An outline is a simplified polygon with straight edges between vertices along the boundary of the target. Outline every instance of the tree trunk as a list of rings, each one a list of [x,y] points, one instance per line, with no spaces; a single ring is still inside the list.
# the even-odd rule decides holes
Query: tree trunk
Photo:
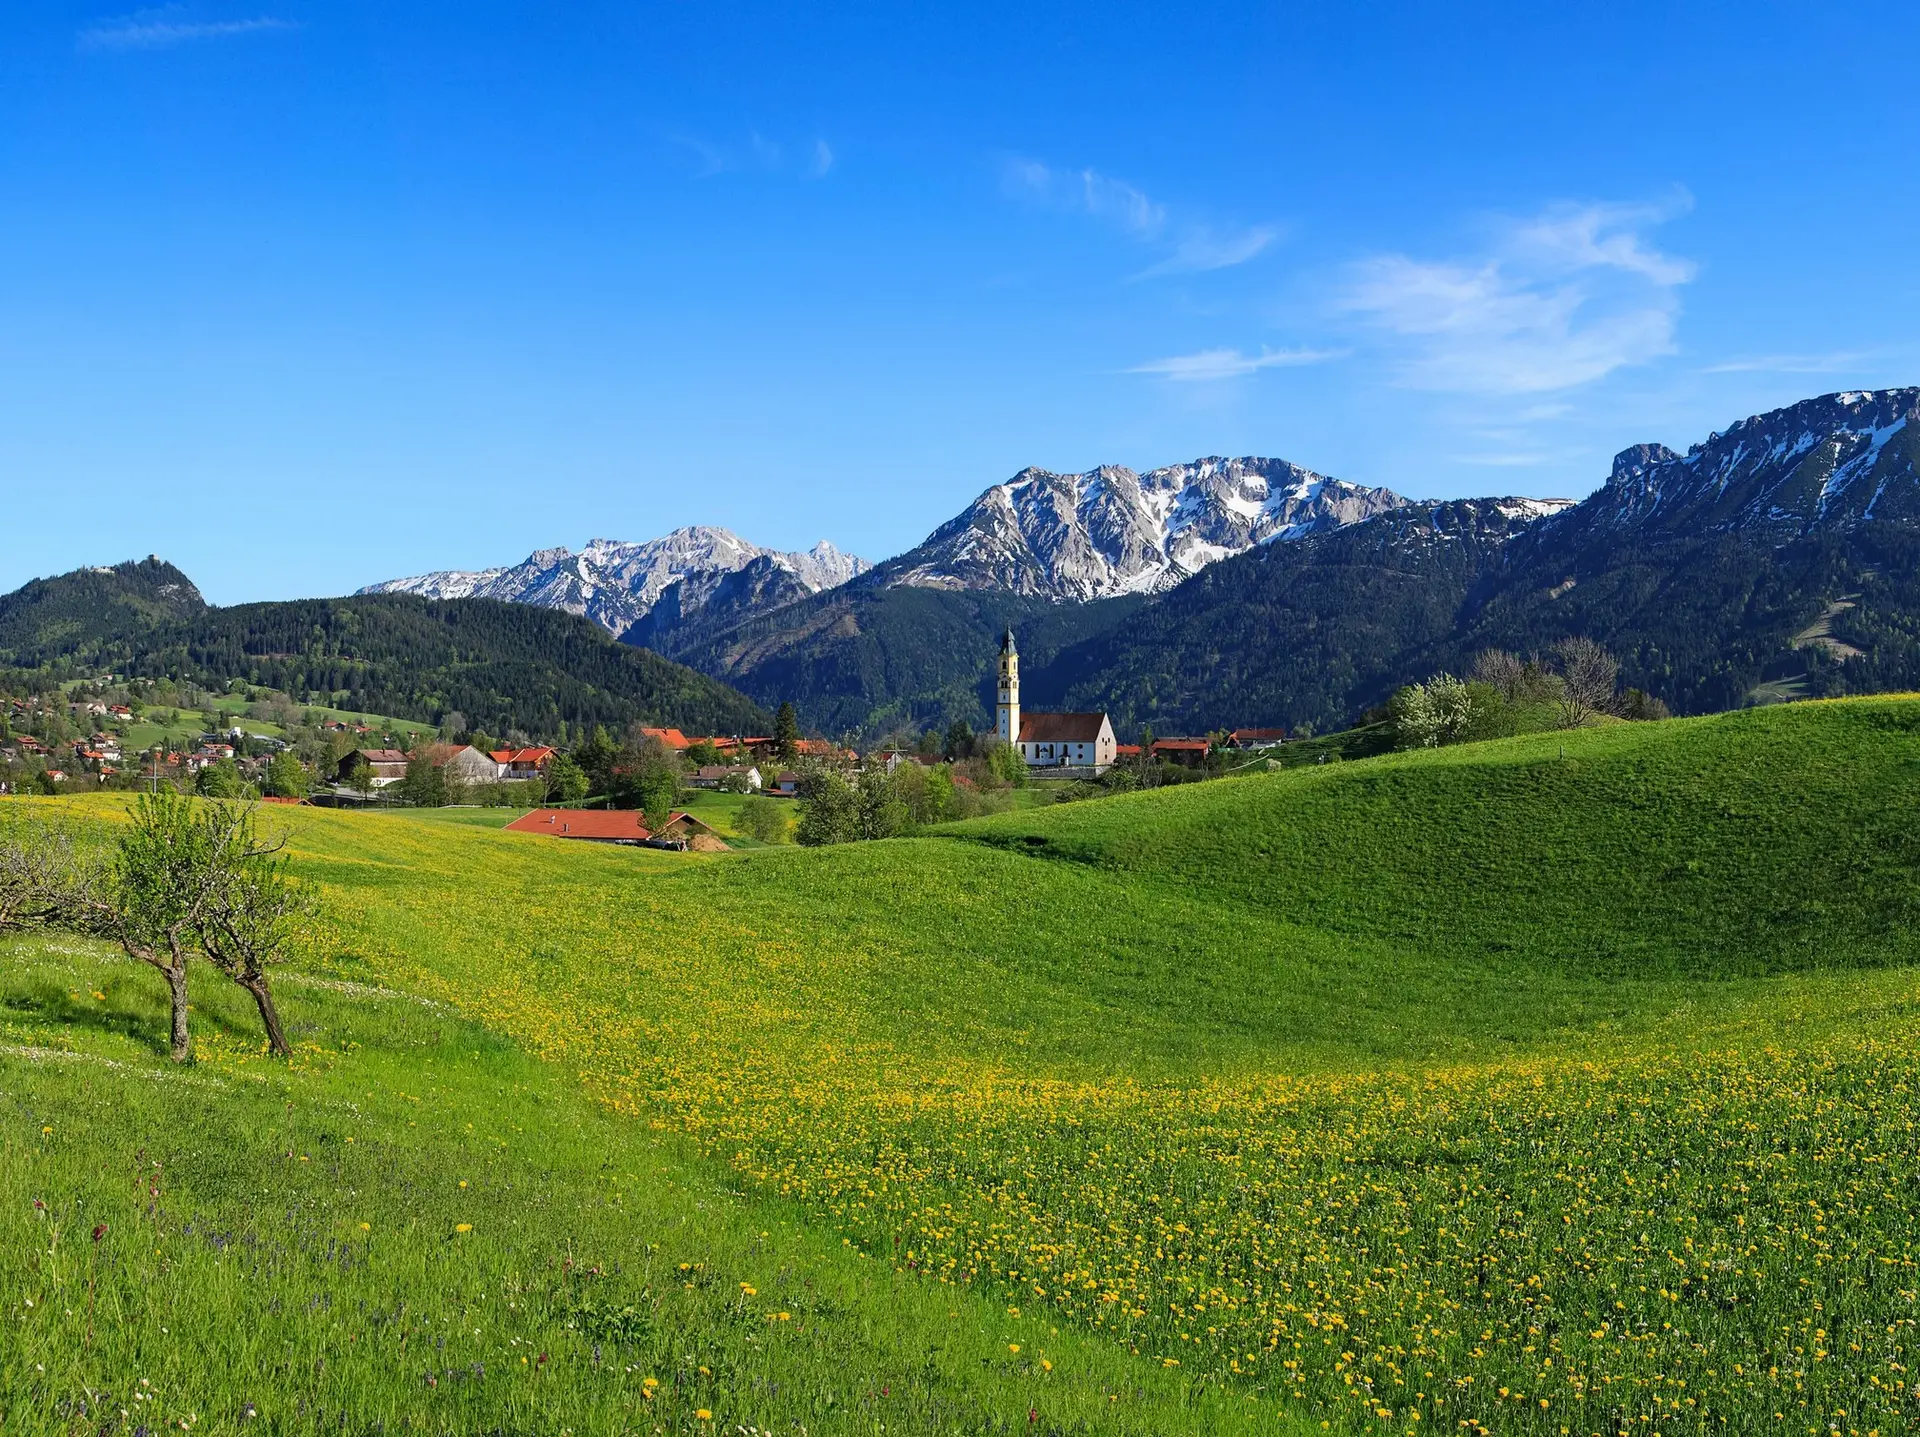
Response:
[[[262,977],[241,983],[253,996],[268,1037],[271,1052],[276,1055],[290,1057],[291,1051],[283,1030],[266,977]]]
[[[171,992],[171,1024],[172,1060],[178,1063],[186,1063],[192,1060],[188,1022],[187,966],[184,960],[177,959],[172,965],[165,969]]]

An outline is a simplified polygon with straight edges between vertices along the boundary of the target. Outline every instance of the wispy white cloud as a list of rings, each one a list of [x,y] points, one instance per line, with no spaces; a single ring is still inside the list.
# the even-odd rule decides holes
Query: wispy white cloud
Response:
[[[1364,319],[1388,343],[1398,380],[1407,387],[1502,396],[1569,389],[1673,352],[1680,290],[1696,273],[1693,263],[1653,248],[1645,232],[1670,216],[1672,210],[1642,205],[1558,205],[1530,218],[1503,226],[1488,254],[1464,260],[1425,261],[1398,254],[1374,257],[1356,265],[1340,306]]]
[[[1243,264],[1265,251],[1281,235],[1278,227],[1262,226],[1239,231],[1222,231],[1209,228],[1196,229],[1179,240],[1171,254],[1133,276],[1137,281],[1171,274],[1211,271]]]
[[[816,138],[814,145],[813,156],[808,172],[812,178],[822,178],[832,169],[835,162],[834,152],[825,140]]]
[[[298,28],[298,22],[269,16],[224,20],[196,19],[184,5],[172,5],[146,9],[102,21],[79,32],[76,43],[83,50],[155,49],[191,42]]]
[[[1837,352],[1823,355],[1774,355],[1731,359],[1707,366],[1701,372],[1710,374],[1739,373],[1819,374],[1846,371],[1873,357],[1863,352]]]
[[[1147,362],[1130,368],[1127,372],[1152,375],[1179,382],[1213,382],[1244,376],[1267,368],[1312,365],[1341,357],[1342,351],[1301,349],[1285,350],[1262,349],[1259,354],[1247,354],[1232,348],[1217,348]]]
[[[1164,250],[1163,257],[1130,278],[1142,280],[1169,274],[1203,272],[1244,264],[1268,249],[1281,233],[1277,227],[1225,228],[1180,220],[1138,187],[1090,168],[1060,169],[1027,157],[1007,160],[1003,172],[1003,187],[1010,196],[1055,209],[1082,213],[1109,224],[1136,241]]]
[[[1158,235],[1166,224],[1166,211],[1136,187],[1091,169],[1060,170],[1031,159],[1012,159],[1006,165],[1003,182],[1010,193],[1054,207],[1077,210],[1109,222],[1135,237],[1150,238]]]

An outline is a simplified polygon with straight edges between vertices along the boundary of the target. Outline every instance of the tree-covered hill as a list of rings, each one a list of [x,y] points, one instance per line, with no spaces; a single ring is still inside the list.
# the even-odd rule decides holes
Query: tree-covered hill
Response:
[[[68,672],[79,666],[220,684],[236,679],[342,707],[438,724],[454,712],[489,732],[554,737],[561,728],[648,722],[707,732],[766,731],[772,720],[762,708],[725,684],[647,651],[619,644],[595,623],[563,612],[482,599],[429,601],[398,593],[209,608],[178,569],[153,561],[39,581],[0,601],[0,664]]]
[[[84,663],[160,625],[195,618],[208,608],[197,587],[178,568],[154,556],[142,561],[79,570],[55,577],[35,580],[0,598],[0,656],[19,667],[35,667],[61,660]]]

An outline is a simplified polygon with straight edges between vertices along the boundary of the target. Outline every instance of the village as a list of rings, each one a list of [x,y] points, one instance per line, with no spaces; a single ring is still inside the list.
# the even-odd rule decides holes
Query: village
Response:
[[[491,738],[452,714],[436,725],[299,705],[288,695],[235,682],[225,692],[104,674],[47,692],[0,693],[0,793],[44,793],[167,786],[205,796],[337,807],[398,808],[486,807],[525,810],[508,831],[576,840],[700,851],[746,842],[830,842],[907,833],[928,822],[1182,782],[1240,769],[1290,741],[1282,728],[1255,727],[1121,743],[1107,714],[1023,709],[1017,646],[1009,630],[996,664],[994,728],[978,735],[964,721],[920,732],[899,731],[870,746],[803,733],[790,705],[782,705],[772,733],[691,735],[674,726],[636,725],[618,737],[596,728],[567,744]]]

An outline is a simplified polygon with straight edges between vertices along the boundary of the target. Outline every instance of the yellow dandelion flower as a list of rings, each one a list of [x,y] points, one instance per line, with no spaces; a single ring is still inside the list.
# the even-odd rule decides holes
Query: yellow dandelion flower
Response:
[[[455,1232],[464,1234],[472,1231],[472,1224],[463,1222],[455,1225]]]

